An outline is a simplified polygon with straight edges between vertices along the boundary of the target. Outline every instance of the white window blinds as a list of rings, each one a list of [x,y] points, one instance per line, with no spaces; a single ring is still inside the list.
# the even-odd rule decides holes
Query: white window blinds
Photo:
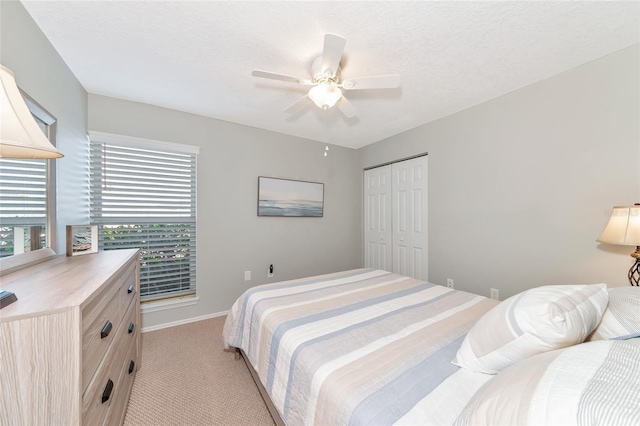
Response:
[[[47,160],[29,159],[12,159],[2,158],[0,162],[0,257],[10,256],[24,252],[26,247],[40,248],[45,246],[45,230],[47,215]],[[29,239],[38,239],[32,245]]]
[[[141,300],[148,300],[196,293],[196,152],[177,152],[176,147],[166,150],[167,143],[159,143],[157,149],[153,149],[153,143],[117,143],[92,136],[90,156],[90,213],[92,223],[99,225],[99,246],[105,250],[131,248],[139,248],[141,257]]]

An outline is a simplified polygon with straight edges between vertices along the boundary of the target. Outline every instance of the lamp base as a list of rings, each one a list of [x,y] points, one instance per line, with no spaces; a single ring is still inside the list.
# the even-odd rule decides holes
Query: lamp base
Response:
[[[630,255],[635,259],[635,263],[630,269],[628,273],[628,277],[629,281],[632,286],[640,286],[640,246],[637,246],[637,251]]]

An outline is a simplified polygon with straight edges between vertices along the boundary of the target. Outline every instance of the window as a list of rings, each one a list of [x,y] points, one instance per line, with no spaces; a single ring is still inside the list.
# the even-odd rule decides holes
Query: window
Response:
[[[12,159],[2,158],[0,164],[0,257],[6,257],[37,250],[46,246],[46,226],[47,160],[37,159]]]
[[[99,225],[99,247],[104,250],[131,248],[140,248],[141,278],[141,299],[147,301],[170,297],[194,294],[196,289],[196,161],[198,148],[186,145],[150,141],[91,132],[90,157],[90,214],[92,223]]]

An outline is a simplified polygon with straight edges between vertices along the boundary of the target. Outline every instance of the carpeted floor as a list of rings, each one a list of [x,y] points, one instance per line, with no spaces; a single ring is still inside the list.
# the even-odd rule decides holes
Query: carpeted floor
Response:
[[[225,316],[142,334],[142,363],[135,379],[124,426],[149,425],[275,425],[243,360],[235,360],[234,354],[222,350],[221,335]]]

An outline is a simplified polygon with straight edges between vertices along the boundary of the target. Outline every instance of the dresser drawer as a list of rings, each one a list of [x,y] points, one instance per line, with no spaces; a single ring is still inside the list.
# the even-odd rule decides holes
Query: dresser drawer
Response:
[[[117,331],[112,345],[110,345],[95,375],[86,390],[83,396],[83,424],[102,424],[107,414],[109,407],[116,396],[120,386],[118,382],[126,357],[132,342],[134,342],[138,332],[137,327],[129,334],[129,327],[130,321],[135,315],[135,304],[131,304],[127,317],[122,321]]]
[[[136,297],[138,291],[136,287],[136,277],[135,270],[136,264],[132,263],[127,266],[123,275],[123,280],[119,282],[120,287],[119,289],[121,309],[124,312],[130,304]]]
[[[135,342],[139,333],[139,327],[137,323],[136,313],[137,313],[136,306],[137,308],[137,303],[134,302],[129,305],[126,313],[123,319],[122,325],[123,329],[123,335],[118,343],[127,347],[133,342]]]
[[[129,303],[124,301],[125,297],[131,300],[130,296],[134,295],[136,290],[135,282],[136,278],[134,262],[129,262],[114,276],[101,292],[101,294],[96,297],[86,306],[83,309],[82,317],[83,321],[83,336],[94,321],[104,310],[107,302],[112,300],[113,294],[120,294],[115,304],[119,305],[120,312],[124,312]],[[128,294],[127,290],[132,283],[134,292]]]
[[[114,399],[109,409],[105,423],[107,425],[118,426],[122,424],[126,412],[125,408],[128,402],[135,375],[138,367],[137,348],[136,342],[132,341],[118,380],[118,387],[116,391]]]
[[[105,297],[100,300],[105,302],[97,304],[86,315],[84,310],[83,315],[82,358],[82,388],[84,391],[91,380],[107,349],[113,340],[121,321],[122,317],[120,306],[120,296],[118,292],[119,287],[113,286],[109,287]]]

